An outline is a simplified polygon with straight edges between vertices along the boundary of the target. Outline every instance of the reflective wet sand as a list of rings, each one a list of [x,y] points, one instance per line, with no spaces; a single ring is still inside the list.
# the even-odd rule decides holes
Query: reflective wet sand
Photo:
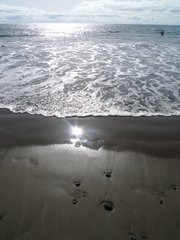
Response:
[[[36,115],[32,116],[27,114],[15,114],[5,109],[0,111],[0,239],[15,240],[68,239],[111,240],[121,239],[134,240],[145,239],[160,240],[179,239],[180,229],[179,231],[180,213],[179,202],[180,194],[179,190],[180,182],[180,118],[176,117],[130,118],[126,117],[92,118],[94,117],[60,119],[52,117],[48,118]],[[75,126],[82,130],[80,134],[73,130]]]

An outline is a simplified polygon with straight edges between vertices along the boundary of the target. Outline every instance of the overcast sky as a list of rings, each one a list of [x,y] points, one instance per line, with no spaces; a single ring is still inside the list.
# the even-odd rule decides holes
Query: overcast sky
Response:
[[[175,24],[180,25],[180,0],[0,0],[0,23],[13,22],[13,23],[18,22],[65,22],[108,23],[113,23],[158,24]]]

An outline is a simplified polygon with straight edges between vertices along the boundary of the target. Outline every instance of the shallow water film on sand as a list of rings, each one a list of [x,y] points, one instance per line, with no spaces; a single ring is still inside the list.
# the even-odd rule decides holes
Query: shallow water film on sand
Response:
[[[48,116],[55,115],[60,117],[76,115],[76,116],[95,115],[123,115],[136,116],[143,115],[147,116],[152,115],[180,115],[180,26],[120,25],[63,24],[4,25],[0,24],[0,107],[5,107],[17,112],[39,113]],[[162,28],[166,34],[161,36]]]

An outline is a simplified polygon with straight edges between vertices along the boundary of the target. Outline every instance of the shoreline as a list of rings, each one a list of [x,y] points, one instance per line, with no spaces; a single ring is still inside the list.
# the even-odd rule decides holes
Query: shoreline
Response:
[[[102,117],[91,116],[87,117],[69,117],[65,118],[49,117],[45,117],[41,115],[33,115],[26,113],[14,113],[7,109],[0,109],[0,146],[8,147],[38,145],[65,144],[72,144],[71,139],[73,138],[72,133],[73,127],[77,126],[82,128],[83,132],[81,145],[97,150],[101,148],[116,151],[130,150],[138,152],[143,152],[152,155],[156,155],[166,157],[176,157],[180,156],[179,144],[180,142],[180,116],[175,116],[167,117],[163,116],[141,117]]]

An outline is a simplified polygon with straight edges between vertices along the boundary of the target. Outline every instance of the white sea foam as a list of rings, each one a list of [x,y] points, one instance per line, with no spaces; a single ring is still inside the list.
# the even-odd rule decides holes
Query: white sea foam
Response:
[[[59,26],[58,31],[49,26],[48,27],[43,25],[43,29],[36,26],[21,26],[21,30],[29,28],[32,32],[31,36],[25,38],[25,34],[20,34],[19,27],[15,32],[14,37],[0,37],[0,44],[6,47],[0,48],[0,108],[6,107],[16,112],[28,112],[32,114],[42,114],[46,116],[50,116],[54,115],[60,117],[71,116],[104,115],[148,116],[155,115],[180,115],[180,52],[179,35],[173,36],[169,35],[162,38],[155,31],[149,35],[143,30],[139,29],[133,33],[121,29],[113,32],[108,29],[115,29],[115,26],[105,26],[97,27],[90,25],[75,25],[68,30],[64,25]]]

